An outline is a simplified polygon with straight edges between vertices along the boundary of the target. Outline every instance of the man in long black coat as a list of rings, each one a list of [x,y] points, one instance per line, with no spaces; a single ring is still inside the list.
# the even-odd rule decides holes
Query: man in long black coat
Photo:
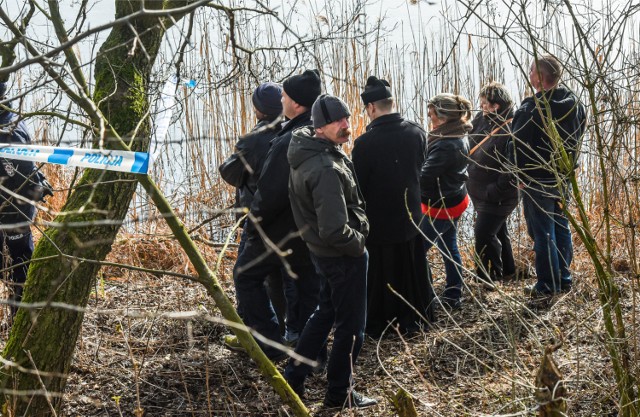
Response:
[[[285,293],[287,301],[287,342],[293,345],[310,316],[317,306],[321,283],[310,260],[309,251],[299,235],[292,213],[288,195],[289,167],[287,153],[293,130],[303,126],[311,125],[311,106],[322,90],[318,71],[307,70],[302,74],[293,76],[284,81],[282,97],[283,111],[288,120],[279,134],[273,139],[257,185],[257,190],[249,211],[260,221],[257,226],[250,222],[246,226],[247,240],[234,269],[234,280],[239,311],[246,325],[272,341],[284,343],[279,331],[277,319],[263,283],[267,275],[279,272],[285,274]],[[289,255],[284,259],[272,253],[264,259],[263,256],[268,249],[257,227],[261,228],[268,239]],[[267,356],[274,360],[283,358],[282,352],[258,341]],[[227,336],[224,343],[231,349],[240,348],[236,338]],[[289,271],[285,266],[284,260],[291,267]]]
[[[371,122],[367,127],[367,131],[355,141],[352,157],[356,173],[366,204],[366,213],[370,223],[370,231],[366,244],[369,253],[367,333],[373,337],[379,337],[389,322],[395,319],[402,332],[416,331],[423,321],[421,316],[429,320],[433,317],[430,305],[432,298],[431,281],[427,262],[424,254],[422,236],[412,222],[421,219],[420,187],[419,174],[426,152],[426,132],[416,123],[406,120],[393,110],[394,103],[388,82],[370,76],[361,96]],[[394,291],[403,297],[404,302]]]

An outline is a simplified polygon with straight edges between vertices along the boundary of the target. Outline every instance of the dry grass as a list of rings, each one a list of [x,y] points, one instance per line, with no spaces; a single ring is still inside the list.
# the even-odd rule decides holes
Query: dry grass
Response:
[[[282,79],[294,64],[311,68],[321,61],[327,88],[350,103],[356,135],[369,123],[361,112],[359,94],[368,75],[374,74],[390,80],[402,114],[425,125],[425,101],[440,91],[458,92],[473,100],[480,86],[490,80],[503,80],[505,69],[516,61],[526,66],[531,57],[525,52],[532,41],[527,39],[517,57],[509,57],[485,25],[456,27],[462,21],[453,14],[446,29],[437,36],[427,32],[430,22],[422,22],[411,42],[398,46],[384,42],[385,32],[362,37],[355,30],[347,33],[351,41],[316,44],[313,51],[301,51],[299,56],[269,52],[263,60],[254,61],[252,71],[228,78],[229,51],[216,45],[211,31],[221,22],[199,16],[201,39],[195,39],[193,52],[185,56],[186,75],[198,80],[198,89],[179,89],[181,107],[153,175],[187,224],[193,226],[213,216],[209,209],[229,207],[233,193],[217,176],[218,163],[230,152],[239,133],[249,130],[252,120],[248,96],[258,81]],[[392,336],[378,343],[367,338],[357,369],[358,388],[378,398],[402,385],[414,395],[421,415],[531,414],[533,406],[533,381],[546,343],[561,336],[566,344],[555,356],[571,392],[570,415],[615,415],[617,392],[604,342],[605,334],[592,266],[580,242],[575,242],[576,288],[567,295],[554,298],[551,303],[529,304],[521,294],[524,282],[506,283],[492,293],[470,282],[463,310],[448,316],[440,309],[435,327],[406,341]],[[140,311],[150,315],[194,310],[220,318],[201,286],[176,278],[134,272],[126,268],[104,267],[90,302],[65,398],[66,415],[132,415],[139,406],[147,415],[184,416],[286,415],[277,396],[244,357],[223,350],[219,338],[227,331],[223,325],[202,318],[130,317],[123,313]],[[601,153],[592,142],[585,143],[581,178],[595,235],[602,240],[604,208],[613,210],[611,259],[622,294],[634,367],[639,361],[637,321],[635,314],[638,265],[637,252],[637,165],[638,133],[633,127],[619,135],[605,135],[608,180],[616,198],[604,201],[598,157]],[[184,274],[194,273],[178,245],[166,235],[161,221],[143,221],[158,214],[142,192],[133,201],[128,231],[139,235],[123,235],[109,257],[109,261]],[[637,113],[637,72],[618,71],[620,63],[612,63],[610,76],[602,86],[615,85],[614,76],[625,78],[617,107]],[[46,166],[47,177],[60,192],[48,203],[54,213],[62,207],[73,172]],[[518,218],[514,224],[516,253],[521,262],[531,262],[530,245]],[[324,390],[323,378],[310,379],[307,402],[318,415],[333,415],[318,409]],[[218,242],[225,233],[231,216],[222,216],[198,232]],[[566,45],[555,31],[544,31],[544,43],[568,57],[576,45]],[[470,219],[466,218],[461,231],[461,245],[466,266],[471,267]],[[235,253],[223,258],[222,283],[232,297],[230,271]],[[56,126],[34,132],[41,143],[56,143]],[[443,273],[437,254],[432,250],[436,291],[442,287]],[[388,402],[383,400],[379,406],[358,415],[393,415]],[[525,75],[514,68],[518,84],[509,87],[526,96]],[[215,249],[200,245],[212,266],[218,258]],[[580,78],[579,65],[568,71],[573,88]],[[267,30],[271,45],[279,42],[274,30]],[[246,36],[261,35],[248,24]],[[609,129],[611,121],[589,120]],[[544,20],[542,28],[547,27],[547,12],[535,17]],[[626,56],[637,56],[635,43]],[[43,220],[53,220],[53,214],[40,214]],[[606,31],[599,44],[607,45]]]
[[[357,388],[381,400],[379,406],[352,414],[371,416],[394,415],[386,395],[401,386],[413,394],[420,415],[469,415],[525,413],[535,407],[533,383],[544,347],[555,337],[562,337],[566,344],[554,355],[571,393],[570,414],[576,416],[609,415],[615,408],[615,390],[607,354],[600,339],[604,336],[595,286],[588,265],[579,254],[576,264],[576,288],[567,295],[556,297],[548,303],[528,303],[520,293],[527,281],[502,283],[497,291],[489,291],[470,281],[463,309],[450,315],[440,309],[432,329],[405,340],[392,335],[377,342],[368,337],[358,362],[356,380]],[[250,416],[287,415],[279,399],[245,356],[225,350],[219,340],[228,330],[216,320],[221,317],[201,286],[176,278],[151,275],[108,267],[92,295],[65,396],[65,414],[86,416],[131,415],[138,406],[149,416]],[[153,240],[130,236],[119,241],[110,256],[112,260],[185,273],[185,263],[179,249],[168,239]],[[328,416],[336,414],[320,407],[326,385],[323,376],[309,378],[306,402],[315,415]],[[230,272],[236,256],[231,252],[222,262],[221,281],[228,293],[233,294]],[[618,279],[625,290],[625,313],[631,313],[631,296],[629,278],[621,273]],[[161,317],[162,313],[197,311],[200,315],[185,319]],[[436,293],[442,285],[439,267],[435,265]],[[202,247],[212,264],[216,255],[210,247]],[[145,313],[147,317],[126,317],[122,311]]]

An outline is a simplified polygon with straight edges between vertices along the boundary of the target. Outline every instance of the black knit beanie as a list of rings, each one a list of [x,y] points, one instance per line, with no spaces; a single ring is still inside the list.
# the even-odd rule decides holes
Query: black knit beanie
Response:
[[[365,105],[374,102],[391,97],[392,95],[389,83],[386,80],[380,79],[374,76],[370,76],[367,80],[364,91],[361,95],[362,100]]]
[[[260,112],[268,116],[273,117],[280,115],[283,109],[281,100],[282,96],[282,88],[279,84],[271,82],[265,82],[256,88],[252,97],[252,101],[256,109]]]
[[[349,117],[351,114],[345,102],[339,98],[328,94],[322,94],[312,105],[311,116],[314,128],[320,128],[326,125],[339,120],[345,117]]]
[[[311,107],[321,92],[321,81],[319,71],[314,69],[315,70],[307,70],[302,73],[303,74],[291,76],[283,82],[283,88],[287,95],[297,103],[307,108]]]

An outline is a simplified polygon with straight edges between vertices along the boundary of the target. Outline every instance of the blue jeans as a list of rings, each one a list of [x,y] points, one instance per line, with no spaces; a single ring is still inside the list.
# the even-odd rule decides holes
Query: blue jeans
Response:
[[[438,248],[442,256],[445,268],[446,280],[446,287],[443,296],[452,299],[460,299],[463,285],[462,276],[462,263],[457,244],[457,227],[458,219],[435,219],[424,216],[420,225],[422,231],[426,237],[425,242],[425,251],[427,251],[435,244]]]
[[[535,261],[535,267],[538,280],[537,288],[544,292],[558,292],[563,288],[570,287],[572,282],[571,273],[569,269],[573,256],[572,240],[568,220],[560,206],[561,201],[560,197],[551,194],[547,191],[543,191],[535,188],[527,188],[523,193],[523,206],[528,232],[534,241]]]
[[[234,268],[234,280],[239,313],[246,325],[265,337],[279,343],[283,342],[277,317],[264,283],[268,275],[281,274],[291,280],[286,271],[280,259],[273,254],[256,264],[254,260],[263,255],[265,248],[260,238],[248,238]],[[307,320],[316,308],[322,281],[317,275],[313,266],[310,262],[309,264],[292,264],[291,269],[298,276],[295,280],[297,300],[287,300],[287,304],[295,304],[299,310],[296,318],[298,327],[302,329]],[[278,350],[258,342],[265,353],[268,357],[275,357],[281,354]]]
[[[295,352],[314,361],[319,356],[326,345],[330,330],[335,326],[333,343],[327,367],[328,394],[337,399],[346,395],[351,382],[353,368],[363,343],[366,317],[366,300],[367,294],[366,279],[368,263],[368,253],[355,258],[347,256],[323,258],[311,255],[312,260],[324,283],[321,293],[318,307],[309,320],[301,336]],[[291,359],[285,370],[285,377],[292,386],[302,386],[311,369],[308,365],[297,362]]]

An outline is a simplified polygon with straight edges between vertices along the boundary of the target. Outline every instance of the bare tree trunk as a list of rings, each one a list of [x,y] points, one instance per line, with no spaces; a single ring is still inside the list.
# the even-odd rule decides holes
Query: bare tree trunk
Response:
[[[83,319],[82,308],[86,306],[99,266],[95,261],[102,261],[108,253],[124,218],[139,180],[154,201],[198,272],[197,281],[204,285],[227,320],[243,325],[232,304],[220,287],[216,278],[161,192],[148,175],[139,176],[87,169],[55,222],[66,226],[48,229],[36,248],[24,292],[24,303],[48,302],[48,306],[36,311],[19,309],[4,355],[15,362],[0,378],[1,387],[15,392],[5,395],[2,414],[40,416],[56,415],[61,406],[61,396]],[[102,136],[103,142],[96,140],[95,146],[103,145],[107,149],[147,150],[149,143],[148,95],[147,88],[151,70],[165,31],[177,19],[175,15],[172,20],[159,24],[158,18],[139,17],[131,21],[131,25],[115,26],[101,50],[96,65],[96,89],[93,102],[99,103],[99,113],[94,110],[91,103],[71,91],[67,91],[90,116],[101,131],[111,132],[112,138]],[[240,326],[233,329],[262,373],[296,416],[308,416],[308,411],[277,370],[260,349],[250,333]],[[184,5],[190,1],[131,1],[116,1],[116,19],[140,10]],[[66,33],[57,10],[57,1],[50,0],[51,15],[60,41],[66,42]],[[65,51],[71,71],[79,81],[83,78],[72,52]],[[78,310],[50,306],[51,302],[80,306]],[[131,139],[128,145],[120,139]],[[86,85],[79,86],[86,93]],[[47,70],[55,78],[56,73]]]
[[[30,303],[46,301],[86,306],[100,265],[84,262],[63,255],[102,261],[108,253],[125,216],[138,182],[134,175],[87,169],[55,222],[66,226],[49,228],[36,247],[25,288],[23,302]],[[19,372],[14,366],[0,376],[2,387],[28,393],[41,390],[39,395],[5,396],[5,408],[17,415],[50,415],[60,407],[62,397],[48,394],[62,393],[83,319],[83,313],[62,308],[46,307],[37,311],[19,310],[3,355],[27,369],[37,369],[40,374]],[[151,70],[165,31],[156,18],[152,21],[141,18],[130,22],[138,35],[136,48],[144,47],[148,56],[139,49],[133,51],[133,42],[137,35],[126,25],[114,27],[101,49],[95,68],[96,89],[94,99],[114,130],[123,136],[137,129],[131,150],[143,151],[148,148],[150,127],[148,109],[147,89]],[[131,14],[144,6],[148,9],[163,8],[164,1],[116,1],[116,18]],[[104,148],[111,148],[114,144],[105,137]]]

